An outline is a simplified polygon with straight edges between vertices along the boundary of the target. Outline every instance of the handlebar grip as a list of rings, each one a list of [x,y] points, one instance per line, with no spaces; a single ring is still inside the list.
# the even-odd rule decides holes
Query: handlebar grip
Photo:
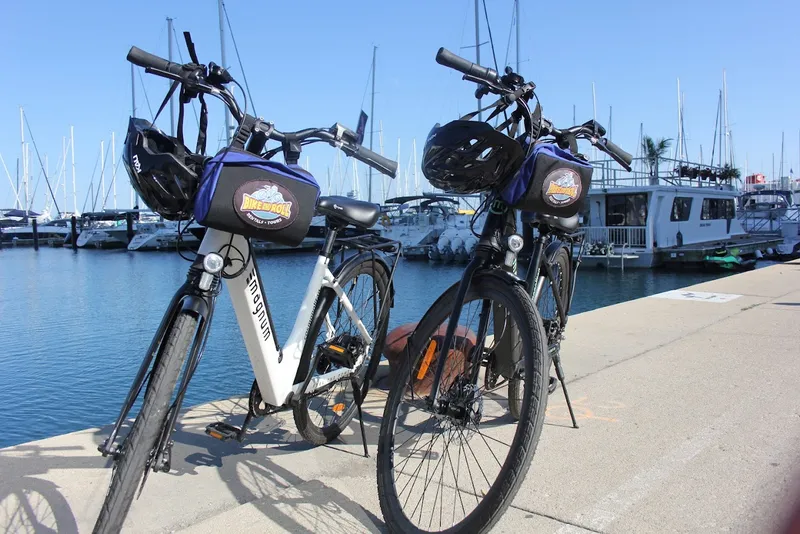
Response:
[[[394,179],[397,175],[398,163],[382,156],[361,145],[358,145],[353,148],[352,157],[366,164],[382,173],[387,175]]]
[[[440,64],[491,84],[496,84],[498,80],[498,76],[495,70],[478,65],[467,60],[457,55],[442,47],[438,51],[436,57],[436,61]]]
[[[602,142],[607,151],[616,161],[622,165],[629,171],[632,170],[630,166],[633,159],[631,155],[608,139],[603,139]]]
[[[133,46],[127,54],[127,60],[132,63],[139,66],[168,72],[175,75],[181,75],[183,72],[183,64],[174,63]]]

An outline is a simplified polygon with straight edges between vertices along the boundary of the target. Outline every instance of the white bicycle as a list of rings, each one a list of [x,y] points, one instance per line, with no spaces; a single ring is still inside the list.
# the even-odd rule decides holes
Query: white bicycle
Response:
[[[222,280],[226,283],[255,376],[250,395],[248,413],[241,428],[218,422],[205,429],[214,438],[242,440],[252,418],[291,408],[301,436],[317,446],[335,439],[358,413],[361,419],[361,404],[379,363],[392,301],[394,268],[400,255],[399,243],[368,233],[348,238],[336,238],[349,224],[365,230],[376,223],[380,214],[377,205],[341,197],[314,197],[307,220],[315,213],[326,216],[327,233],[289,338],[282,349],[276,338],[268,303],[247,236],[209,227],[183,285],[175,294],[141,365],[111,434],[98,449],[114,459],[114,474],[94,532],[119,532],[138,488],[143,485],[150,471],[169,471],[173,430],[189,383],[203,353]],[[222,100],[239,123],[236,136],[222,157],[254,157],[266,167],[269,158],[282,150],[287,166],[268,167],[290,176],[299,158],[301,146],[313,142],[328,142],[383,173],[395,176],[397,164],[360,146],[360,137],[338,124],[331,128],[282,133],[269,124],[243,113],[224,84],[232,81],[227,71],[211,63],[208,67],[198,64],[191,41],[186,37],[193,63],[177,65],[133,47],[127,59],[155,74],[176,80],[170,94],[180,85],[182,105],[200,95],[204,125],[206,109],[201,95],[209,94]],[[225,205],[233,205],[242,221],[291,228],[285,223],[300,220],[294,195],[279,183],[269,182],[268,193],[247,190]],[[145,398],[129,432],[122,439],[117,438],[143,388]],[[137,180],[147,154],[126,159],[132,181]],[[215,197],[224,193],[224,171],[216,185]],[[279,141],[280,148],[264,152],[268,140]],[[216,161],[197,158],[197,165],[206,169]],[[135,129],[126,140],[126,149],[136,136]],[[332,271],[332,262],[341,251],[341,260]],[[198,153],[203,153],[204,140],[198,140]],[[179,154],[188,161],[197,154]],[[281,202],[275,200],[275,191],[282,192]],[[308,227],[301,224],[301,240]]]

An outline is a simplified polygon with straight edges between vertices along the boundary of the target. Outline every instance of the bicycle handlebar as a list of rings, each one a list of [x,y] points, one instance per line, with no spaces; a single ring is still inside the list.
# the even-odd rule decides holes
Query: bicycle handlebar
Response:
[[[135,65],[149,69],[166,72],[183,78],[184,72],[184,65],[171,62],[158,56],[149,53],[133,45],[127,55],[127,60]]]
[[[272,130],[270,138],[283,143],[296,143],[308,140],[326,142],[334,146],[339,146],[346,155],[362,162],[380,172],[393,178],[397,176],[398,163],[372,151],[366,147],[355,142],[355,133],[337,123],[330,128],[313,128],[292,132],[283,132]]]
[[[500,78],[495,70],[473,63],[457,55],[442,47],[437,51],[436,59],[437,63],[463,73],[467,76],[476,79],[472,81],[479,81],[484,82],[490,85],[496,85],[500,83]]]
[[[192,90],[210,94],[222,100],[241,126],[245,118],[232,94],[224,87],[224,83],[233,79],[222,69],[210,63],[211,73],[207,74],[205,66],[192,63],[186,64],[174,63],[133,46],[127,54],[127,61],[144,68],[147,72],[178,81],[188,85]],[[263,143],[269,138],[283,143],[298,142],[315,137],[321,141],[325,141],[334,146],[338,146],[348,155],[395,179],[397,173],[398,163],[382,156],[357,143],[355,133],[337,123],[330,129],[313,128],[289,133],[282,133],[272,128]]]
[[[503,77],[499,76],[495,70],[474,63],[453,53],[443,47],[438,50],[436,57],[437,63],[460,72],[464,74],[464,79],[482,84],[475,93],[476,98],[492,92],[504,95],[504,105],[507,106],[520,97],[526,100],[533,94],[534,84],[530,83],[525,83],[523,78],[507,68]],[[590,121],[583,125],[569,128],[565,130],[558,130],[547,120],[542,117],[542,126],[539,136],[553,135],[562,144],[570,144],[565,140],[570,137],[587,139],[596,147],[606,153],[627,170],[631,171],[632,156],[612,142],[603,137],[606,133],[605,128],[595,121]]]
[[[625,151],[611,141],[606,138],[599,138],[597,144],[598,148],[610,155],[610,156],[627,170],[630,171],[633,158],[630,154]]]

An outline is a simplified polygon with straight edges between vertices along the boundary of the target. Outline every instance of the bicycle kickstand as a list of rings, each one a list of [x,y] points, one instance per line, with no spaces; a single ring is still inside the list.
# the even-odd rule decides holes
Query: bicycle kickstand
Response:
[[[360,429],[364,451],[364,457],[369,458],[368,448],[366,438],[363,420],[362,404],[364,399],[362,389],[355,376],[351,376],[351,384],[353,392],[354,400],[356,404],[358,413]]]
[[[560,350],[556,349],[553,353],[552,356],[558,380],[561,383],[562,389],[570,415],[573,427],[577,429],[578,427],[566,386],[564,376],[562,365],[561,366]]]

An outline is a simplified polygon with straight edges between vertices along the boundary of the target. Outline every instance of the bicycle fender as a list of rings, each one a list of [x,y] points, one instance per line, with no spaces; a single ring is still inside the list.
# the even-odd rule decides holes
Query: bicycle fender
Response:
[[[205,298],[197,295],[188,294],[183,296],[181,304],[181,311],[183,311],[191,313],[204,321],[208,319],[210,307]]]
[[[336,277],[346,268],[353,264],[357,264],[366,259],[372,259],[372,254],[369,252],[361,252],[348,258],[336,268],[332,274]],[[388,263],[382,255],[375,254],[374,261],[382,264],[388,276],[392,271]],[[394,307],[395,290],[393,280],[389,287],[389,303],[390,309]]]
[[[553,261],[559,249],[563,247],[566,248],[566,245],[562,241],[557,239],[553,239],[547,246],[544,251],[544,256],[547,262],[549,263]]]
[[[520,285],[523,289],[527,289],[527,283],[515,274],[511,272],[501,269],[496,268],[492,269],[482,269],[475,273],[475,278],[485,276],[489,276],[497,278],[510,285]]]

